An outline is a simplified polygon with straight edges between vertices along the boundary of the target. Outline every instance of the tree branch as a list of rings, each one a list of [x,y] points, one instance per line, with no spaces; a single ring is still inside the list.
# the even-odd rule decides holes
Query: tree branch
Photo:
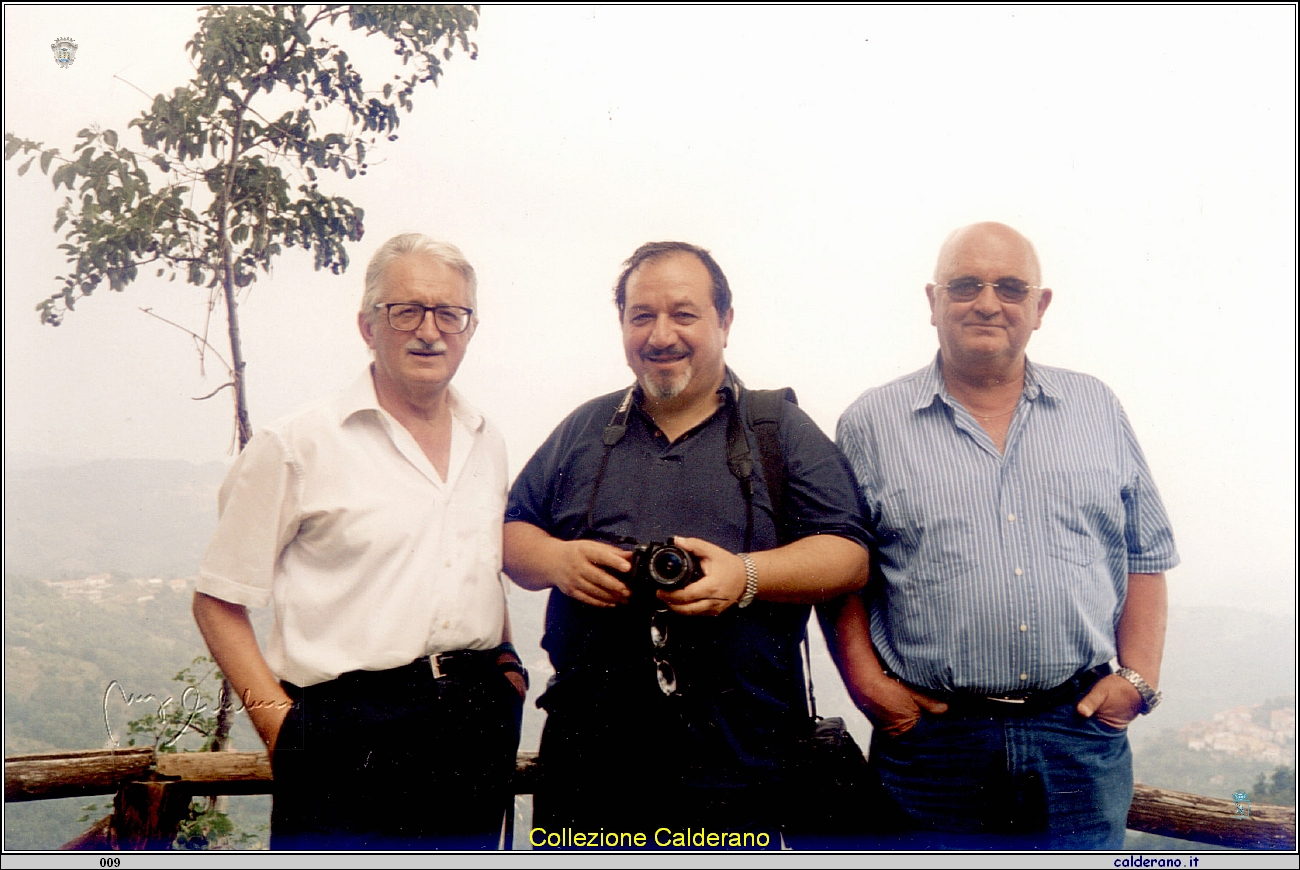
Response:
[[[189,329],[157,314],[150,308],[142,308],[139,309],[144,313],[176,328],[189,335],[217,357],[229,373],[233,375],[233,369],[221,354],[203,337]]]
[[[225,388],[232,388],[236,385],[231,381],[221,385],[206,395],[199,397],[192,397],[192,400],[197,401],[202,401],[211,398]]]

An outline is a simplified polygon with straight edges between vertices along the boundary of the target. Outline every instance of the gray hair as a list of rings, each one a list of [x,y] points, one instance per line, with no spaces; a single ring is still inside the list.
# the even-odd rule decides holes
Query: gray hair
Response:
[[[470,307],[477,309],[477,280],[475,270],[458,248],[450,243],[442,242],[420,233],[406,233],[394,237],[381,245],[371,258],[365,274],[364,289],[360,310],[361,314],[368,318],[373,316],[375,306],[382,295],[384,278],[389,267],[398,257],[413,254],[426,256],[460,273],[465,281],[470,300]]]

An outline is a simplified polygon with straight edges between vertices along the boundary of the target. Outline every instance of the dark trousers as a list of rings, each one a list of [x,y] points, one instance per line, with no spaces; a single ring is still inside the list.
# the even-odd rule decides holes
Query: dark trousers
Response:
[[[427,658],[387,671],[347,673],[329,682],[304,688],[285,685],[294,702],[279,735],[272,761],[274,781],[270,847],[289,850],[497,849],[504,813],[511,803],[510,783],[518,744],[522,700],[494,663],[494,654],[465,651],[453,654],[442,678],[435,679]]]
[[[691,753],[692,741],[672,705],[629,702],[625,699],[605,698],[599,703],[550,710],[543,733],[539,758],[543,778],[534,799],[533,828],[529,835],[536,845],[544,845],[550,833],[598,831],[644,835],[640,848],[736,848],[730,836],[716,843],[690,841],[697,832],[762,836],[738,837],[743,847],[780,849],[781,791],[779,783],[733,787],[705,787],[689,784],[709,768],[710,759]]]

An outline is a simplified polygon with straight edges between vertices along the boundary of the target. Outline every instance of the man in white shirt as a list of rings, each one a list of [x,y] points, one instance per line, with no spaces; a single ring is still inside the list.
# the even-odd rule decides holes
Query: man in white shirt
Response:
[[[385,242],[369,263],[358,324],[375,362],[350,389],[258,431],[221,486],[219,526],[204,560],[194,602],[194,616],[213,654],[271,753],[275,782],[271,846],[290,849],[495,848],[507,799],[527,678],[512,648],[500,574],[507,467],[502,435],[450,385],[477,325],[475,272],[457,248],[414,233]],[[262,655],[246,607],[275,606],[275,623]]]

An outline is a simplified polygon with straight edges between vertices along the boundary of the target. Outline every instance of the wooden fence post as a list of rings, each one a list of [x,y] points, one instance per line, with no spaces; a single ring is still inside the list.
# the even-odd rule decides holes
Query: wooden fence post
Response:
[[[113,824],[116,836],[116,848],[120,850],[166,850],[170,848],[180,825],[187,815],[192,796],[189,787],[177,777],[159,778],[153,780],[129,782],[115,795]]]

